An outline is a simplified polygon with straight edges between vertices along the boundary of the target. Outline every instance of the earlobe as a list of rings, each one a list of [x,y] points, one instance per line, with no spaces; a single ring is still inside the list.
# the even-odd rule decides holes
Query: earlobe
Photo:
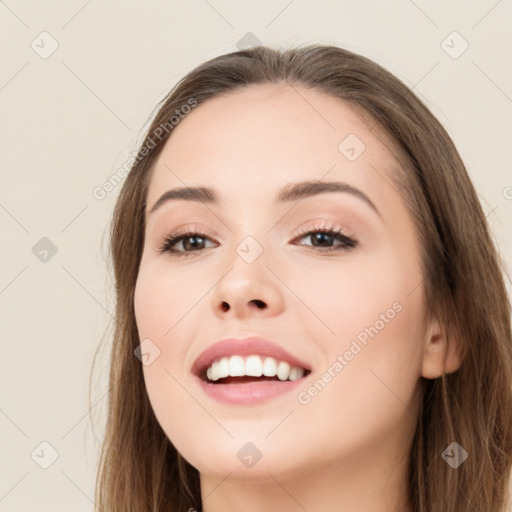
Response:
[[[447,374],[452,373],[458,370],[462,363],[462,345],[459,339],[451,338],[449,344],[445,332],[443,332],[437,319],[431,322],[429,334],[426,338],[423,357],[421,374],[424,378],[433,379],[440,377],[443,373]]]

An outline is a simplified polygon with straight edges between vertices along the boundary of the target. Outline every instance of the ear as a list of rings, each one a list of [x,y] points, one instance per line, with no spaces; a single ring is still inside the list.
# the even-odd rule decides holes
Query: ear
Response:
[[[462,363],[463,358],[462,353],[462,344],[460,339],[450,338],[449,347],[446,337],[446,333],[441,329],[441,325],[437,318],[429,322],[425,340],[421,374],[424,378],[433,379],[440,377],[443,373],[447,374],[452,373],[459,369]],[[444,361],[445,355],[447,359]]]

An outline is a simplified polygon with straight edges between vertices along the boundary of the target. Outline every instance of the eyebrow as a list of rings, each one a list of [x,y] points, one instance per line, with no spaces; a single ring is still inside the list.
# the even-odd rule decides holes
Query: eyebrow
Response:
[[[308,180],[305,181],[286,184],[279,192],[277,196],[277,202],[279,203],[295,201],[311,197],[320,194],[330,192],[347,193],[362,200],[369,206],[380,216],[379,212],[375,205],[367,195],[359,189],[343,182],[329,182],[317,180]],[[200,187],[182,187],[169,190],[163,193],[148,212],[148,217],[165,203],[174,200],[194,201],[214,205],[220,204],[218,193],[213,189],[208,187],[198,186]]]

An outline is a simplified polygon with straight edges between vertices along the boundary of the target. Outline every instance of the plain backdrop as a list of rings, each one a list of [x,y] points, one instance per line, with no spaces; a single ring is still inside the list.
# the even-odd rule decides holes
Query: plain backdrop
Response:
[[[321,43],[338,45],[376,60],[415,90],[447,129],[463,157],[487,215],[503,258],[510,269],[512,258],[512,155],[511,148],[512,100],[512,1],[309,1],[302,0],[254,1],[215,0],[167,1],[38,1],[0,0],[1,65],[0,70],[0,153],[1,157],[0,218],[2,236],[0,298],[2,338],[0,360],[0,511],[92,511],[98,451],[106,402],[108,353],[100,351],[92,396],[94,432],[88,412],[88,380],[94,353],[113,317],[113,292],[107,266],[108,227],[119,186],[100,200],[92,192],[120,168],[136,147],[156,104],[182,76],[203,61],[257,41],[274,47]]]

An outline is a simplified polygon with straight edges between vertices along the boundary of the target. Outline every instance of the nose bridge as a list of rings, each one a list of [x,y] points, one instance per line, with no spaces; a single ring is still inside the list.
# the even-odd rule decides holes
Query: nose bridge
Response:
[[[267,266],[270,262],[268,260],[269,247],[261,235],[255,234],[249,234],[250,230],[240,230],[234,237],[234,242],[231,248],[231,253],[227,263],[231,269],[229,273],[226,277],[230,276],[241,284],[244,283],[252,289],[255,290],[269,279],[267,275],[269,272]]]
[[[267,258],[263,256],[269,249],[268,244],[263,241],[261,236],[256,237],[250,234],[243,237],[239,243],[235,247],[235,254],[247,265],[252,265],[259,260],[260,266]]]
[[[258,260],[266,259],[265,254],[269,249],[267,233],[269,229],[267,217],[263,213],[259,214],[253,210],[249,211],[245,210],[245,212],[235,211],[233,213],[234,222],[232,230],[233,242],[233,247],[236,255],[244,262],[249,265]],[[263,211],[263,205],[259,205],[259,212]]]
[[[279,286],[279,282],[268,268],[273,266],[269,259],[270,250],[266,242],[268,238],[264,232],[269,228],[263,225],[258,225],[256,230],[257,222],[246,223],[240,220],[233,229],[233,239],[232,252],[226,261],[226,270],[222,278],[218,281],[213,298],[213,306],[217,314],[225,314],[230,310],[232,315],[243,317],[257,310],[265,310],[267,314],[274,314],[282,310],[283,304],[283,298]]]

